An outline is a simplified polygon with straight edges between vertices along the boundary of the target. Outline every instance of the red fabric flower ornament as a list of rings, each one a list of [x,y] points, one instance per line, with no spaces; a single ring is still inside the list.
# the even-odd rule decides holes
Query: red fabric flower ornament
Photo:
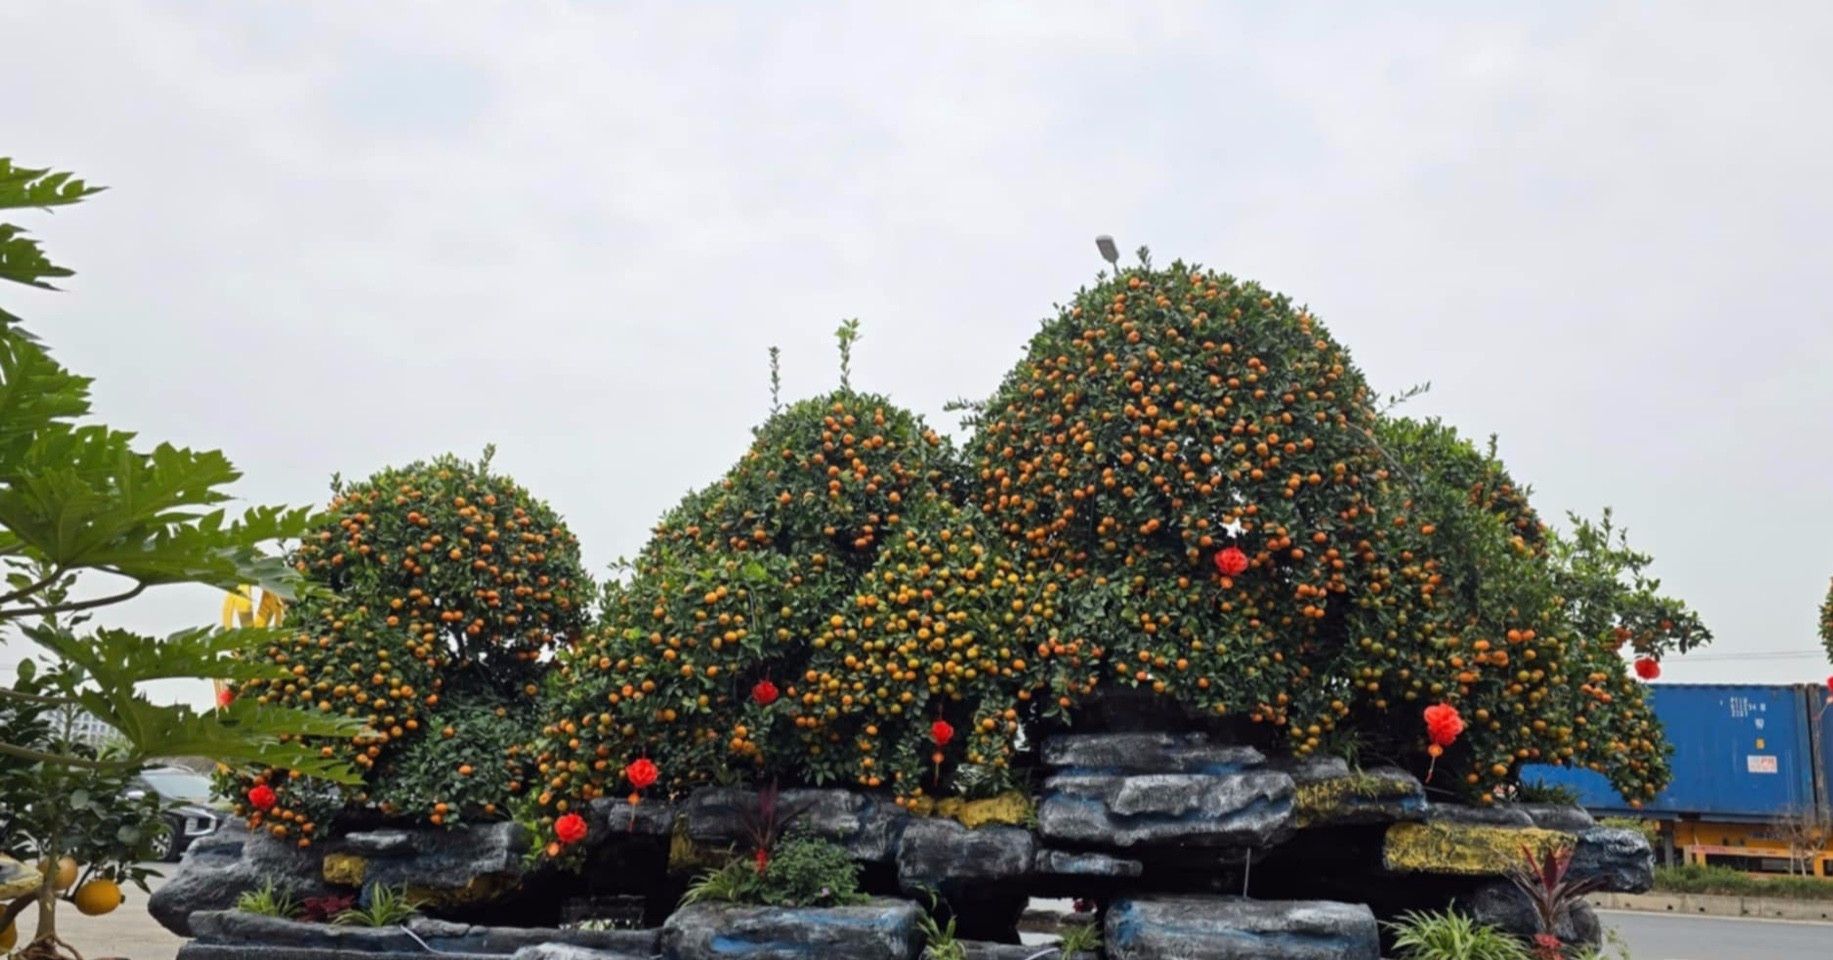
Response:
[[[634,788],[638,790],[646,789],[657,781],[659,774],[658,769],[653,762],[646,758],[639,758],[627,766],[625,773],[627,778]]]
[[[277,796],[274,790],[265,784],[259,784],[248,791],[247,799],[251,805],[262,811],[271,810],[277,803]]]
[[[226,708],[235,700],[236,694],[232,689],[226,687],[217,693],[216,701],[219,708]]]
[[[945,746],[953,739],[955,732],[954,728],[944,720],[936,720],[931,727],[931,736],[936,745]]]
[[[1231,578],[1240,574],[1248,568],[1249,562],[1247,555],[1237,547],[1229,546],[1218,552],[1215,557],[1215,565],[1222,576]]]
[[[779,691],[775,684],[766,678],[754,685],[751,696],[755,703],[761,706],[768,706],[777,700],[779,696]]]
[[[1441,748],[1451,745],[1467,727],[1455,707],[1442,703],[1425,707],[1424,715],[1429,737],[1433,745]]]
[[[1658,678],[1661,674],[1661,669],[1658,661],[1647,657],[1640,657],[1635,660],[1633,665],[1636,675],[1647,682]]]
[[[568,813],[557,819],[554,826],[555,834],[561,843],[571,845],[584,839],[588,831],[588,827],[584,819],[578,813]]]

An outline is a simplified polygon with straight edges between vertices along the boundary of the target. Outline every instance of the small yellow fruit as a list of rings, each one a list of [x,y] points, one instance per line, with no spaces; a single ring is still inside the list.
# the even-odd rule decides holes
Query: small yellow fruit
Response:
[[[79,868],[75,860],[69,856],[60,859],[54,883],[57,890],[61,892],[67,890],[77,879]],[[41,860],[37,866],[41,876],[47,868],[46,862]]]
[[[85,884],[76,891],[72,898],[73,903],[82,914],[89,916],[97,916],[107,914],[119,907],[124,898],[120,888],[113,880],[99,879]]]

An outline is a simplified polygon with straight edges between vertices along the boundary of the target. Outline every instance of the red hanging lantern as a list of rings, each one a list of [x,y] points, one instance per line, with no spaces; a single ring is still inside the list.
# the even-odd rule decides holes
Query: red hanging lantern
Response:
[[[625,775],[634,788],[639,791],[647,788],[655,783],[659,776],[659,771],[655,764],[646,757],[641,757],[627,765]]]
[[[273,789],[265,784],[260,784],[247,791],[247,800],[254,807],[263,812],[270,810],[277,804],[277,795]]]
[[[1444,748],[1452,744],[1465,729],[1465,723],[1454,706],[1441,703],[1426,707],[1423,712],[1430,741],[1427,752],[1431,759],[1425,781],[1430,782],[1435,771],[1437,759],[1443,755]]]
[[[1657,660],[1647,657],[1639,657],[1634,662],[1633,667],[1637,676],[1646,681],[1656,680],[1661,674],[1661,668]]]
[[[1218,552],[1215,556],[1215,565],[1222,576],[1231,578],[1239,575],[1249,567],[1249,561],[1247,555],[1237,547],[1229,546]]]
[[[1451,745],[1464,730],[1466,725],[1455,707],[1448,704],[1435,704],[1425,708],[1424,717],[1432,745],[1442,748]]]
[[[554,826],[555,834],[561,843],[569,845],[574,844],[584,839],[588,831],[588,826],[583,817],[576,813],[568,813],[557,819]]]
[[[756,704],[767,707],[777,700],[779,696],[779,691],[775,684],[768,679],[764,679],[755,684],[751,692],[751,697]]]
[[[931,725],[931,737],[937,746],[945,746],[953,739],[955,732],[954,728],[944,720],[939,719]]]

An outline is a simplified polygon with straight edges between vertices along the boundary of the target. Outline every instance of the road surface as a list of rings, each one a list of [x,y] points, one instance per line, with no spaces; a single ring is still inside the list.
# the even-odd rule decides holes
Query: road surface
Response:
[[[1833,924],[1739,919],[1734,918],[1610,911],[1599,911],[1606,926],[1619,932],[1632,960],[1822,960],[1833,955]]]

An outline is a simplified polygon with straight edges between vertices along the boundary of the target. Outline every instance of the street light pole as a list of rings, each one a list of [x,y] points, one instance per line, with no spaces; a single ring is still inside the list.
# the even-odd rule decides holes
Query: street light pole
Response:
[[[1112,237],[1108,235],[1101,235],[1094,238],[1097,248],[1101,255],[1113,268],[1117,277],[1119,270],[1118,263],[1118,249]]]

